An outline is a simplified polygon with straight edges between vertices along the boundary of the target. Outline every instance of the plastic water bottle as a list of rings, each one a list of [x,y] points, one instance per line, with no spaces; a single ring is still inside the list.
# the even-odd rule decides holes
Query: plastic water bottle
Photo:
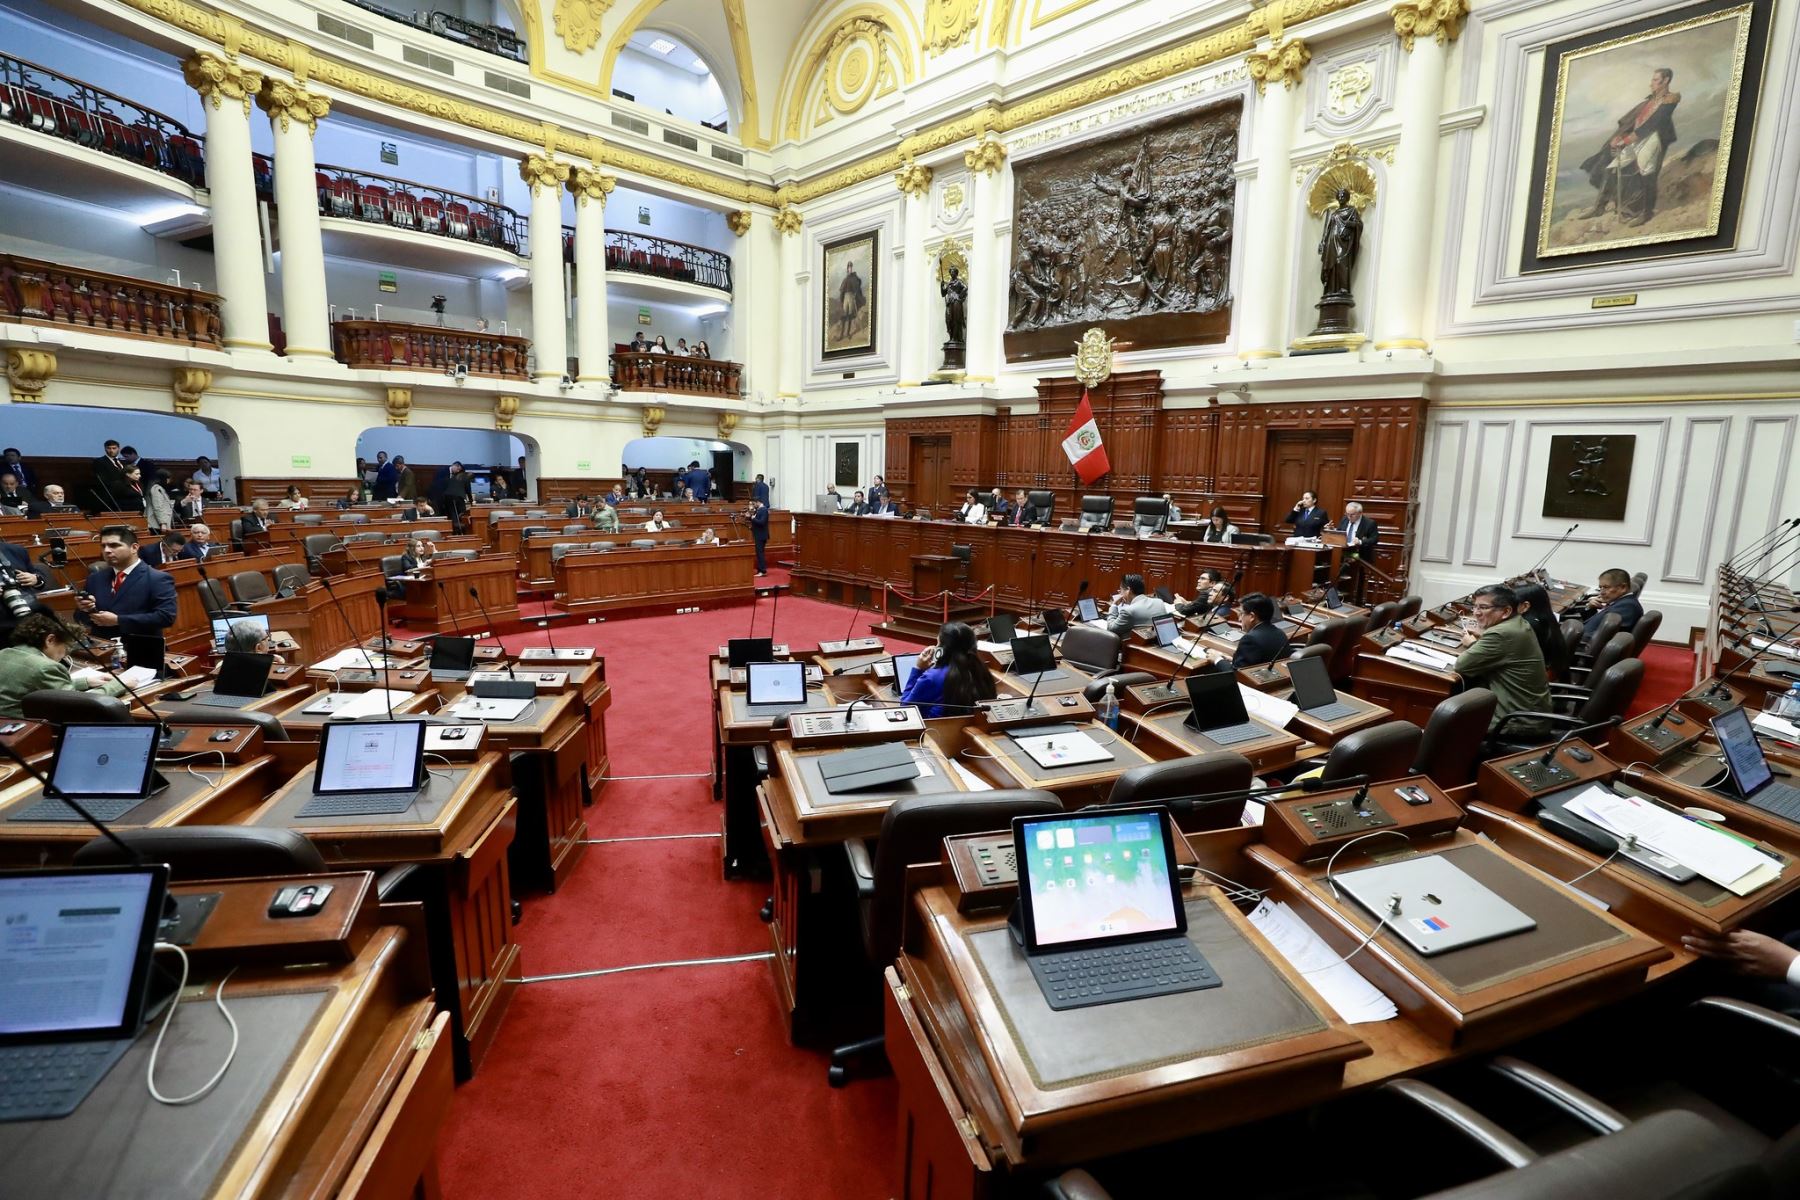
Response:
[[[1119,726],[1120,712],[1120,706],[1116,694],[1115,685],[1109,681],[1106,688],[1098,709],[1098,715],[1101,722],[1111,729],[1117,730]]]

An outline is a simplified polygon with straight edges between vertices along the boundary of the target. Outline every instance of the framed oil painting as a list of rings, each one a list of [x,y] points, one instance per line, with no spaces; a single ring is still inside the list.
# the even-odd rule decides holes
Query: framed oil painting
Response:
[[[1551,438],[1543,508],[1544,517],[1623,521],[1627,509],[1636,437],[1632,435],[1558,435]]]
[[[865,355],[876,352],[879,235],[876,230],[823,245],[822,292],[822,357],[827,359]]]
[[[1708,0],[1546,46],[1521,272],[1534,272],[1726,250],[1735,244],[1773,0]]]

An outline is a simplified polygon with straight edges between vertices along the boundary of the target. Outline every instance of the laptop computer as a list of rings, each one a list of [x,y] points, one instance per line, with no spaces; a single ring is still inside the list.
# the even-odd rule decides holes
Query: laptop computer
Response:
[[[211,618],[214,654],[223,653],[228,633],[233,627],[244,624],[256,629],[259,634],[258,641],[270,635],[270,617],[266,614],[245,614]]]
[[[54,1119],[73,1113],[125,1053],[151,1014],[152,955],[170,872],[163,863],[37,871],[0,871],[0,911],[5,917],[5,937],[0,939],[0,1122]],[[172,987],[162,998],[173,999]]]
[[[1764,754],[1748,715],[1742,707],[1734,707],[1711,718],[1711,726],[1723,752],[1729,786],[1747,804],[1793,823],[1800,824],[1800,787],[1778,781]]]
[[[1013,638],[1010,643],[1012,654],[1011,670],[1023,680],[1031,684],[1068,678],[1067,673],[1056,668],[1054,653],[1047,635],[1032,635]]]
[[[329,722],[322,727],[311,797],[295,814],[301,818],[317,818],[392,814],[406,811],[416,803],[427,780],[423,754],[425,725],[422,721]]]
[[[1428,854],[1335,874],[1336,885],[1369,911],[1383,918],[1384,924],[1421,955],[1428,956],[1534,929],[1538,923],[1439,854]]]
[[[1059,608],[1046,609],[1041,615],[1041,618],[1046,635],[1059,636],[1067,631],[1068,623],[1066,612]]]
[[[746,668],[750,663],[770,662],[775,661],[773,638],[734,638],[727,641],[727,659],[729,667],[735,669]]]
[[[128,667],[134,669],[142,668],[154,671],[160,679],[164,673],[166,650],[166,640],[159,634],[121,634],[120,641]]]
[[[452,637],[440,635],[433,639],[429,663],[431,678],[435,681],[460,681],[467,680],[474,667],[477,645],[476,639],[471,637]]]
[[[1077,602],[1076,607],[1077,619],[1083,622],[1091,623],[1101,620],[1096,599],[1091,596],[1083,596]]]
[[[62,726],[49,772],[52,789],[71,797],[97,819],[104,822],[117,821],[167,784],[154,770],[159,729],[154,723],[72,723]],[[81,822],[85,819],[60,799],[47,796],[9,815],[9,822]]]
[[[1154,644],[1160,648],[1169,648],[1179,639],[1179,625],[1177,620],[1172,614],[1154,618],[1151,628]]]
[[[1189,938],[1175,857],[1172,822],[1166,808],[1141,808],[1014,818],[1012,830],[1019,885],[1015,919],[1028,964],[1051,1010],[1063,1010],[1221,986],[1221,981]]]
[[[1271,730],[1249,720],[1235,672],[1231,671],[1198,672],[1187,677],[1185,681],[1192,711],[1184,723],[1221,747],[1253,742],[1273,735]]]
[[[1358,706],[1339,701],[1330,680],[1329,666],[1323,657],[1306,657],[1288,661],[1289,673],[1293,685],[1292,700],[1306,715],[1316,720],[1330,722],[1353,716],[1362,711]]]
[[[193,703],[210,707],[241,709],[258,700],[265,694],[273,664],[273,655],[234,651],[225,653],[211,692],[194,697]]]
[[[988,620],[987,625],[988,635],[986,640],[995,643],[1001,643],[1010,642],[1016,634],[1014,620],[1007,614],[995,613]]]
[[[774,716],[804,709],[807,703],[804,664],[799,662],[752,662],[746,668],[746,704],[751,715],[758,716]]]

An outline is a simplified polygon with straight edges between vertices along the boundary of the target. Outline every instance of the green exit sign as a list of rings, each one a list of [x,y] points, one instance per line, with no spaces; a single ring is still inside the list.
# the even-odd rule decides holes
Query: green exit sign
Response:
[[[290,460],[292,469],[309,469],[312,465],[312,461],[309,455],[293,455]]]
[[[578,460],[577,464],[577,470],[586,471],[591,469],[591,460]]]

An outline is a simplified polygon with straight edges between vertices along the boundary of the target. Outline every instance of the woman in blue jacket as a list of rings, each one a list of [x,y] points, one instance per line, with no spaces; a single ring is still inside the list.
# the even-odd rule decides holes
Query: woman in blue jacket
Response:
[[[976,634],[966,623],[951,621],[941,627],[937,644],[921,652],[915,672],[901,696],[902,703],[919,705],[925,718],[964,715],[971,711],[978,700],[992,700],[996,694],[992,674],[978,656]]]

